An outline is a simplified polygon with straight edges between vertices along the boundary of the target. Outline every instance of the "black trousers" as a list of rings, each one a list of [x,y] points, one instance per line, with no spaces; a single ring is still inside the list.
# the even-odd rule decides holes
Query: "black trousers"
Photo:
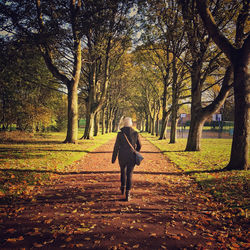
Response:
[[[121,188],[125,188],[126,185],[126,190],[129,191],[131,189],[132,185],[132,179],[133,171],[135,166],[134,164],[132,165],[126,164],[128,165],[120,165],[121,175]]]

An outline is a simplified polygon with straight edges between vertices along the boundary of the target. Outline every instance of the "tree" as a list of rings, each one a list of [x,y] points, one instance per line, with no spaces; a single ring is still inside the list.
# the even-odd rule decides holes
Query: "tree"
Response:
[[[206,0],[200,0],[196,1],[199,12],[205,26],[213,40],[217,45],[225,54],[232,64],[234,73],[234,81],[233,85],[234,89],[235,107],[234,133],[233,138],[230,161],[225,169],[228,170],[235,169],[239,170],[244,169],[248,169],[248,164],[249,134],[250,128],[249,124],[250,90],[250,86],[249,82],[250,76],[249,68],[250,56],[250,35],[244,34],[247,24],[247,20],[249,17],[249,1],[243,0],[238,4],[240,9],[235,27],[235,44],[232,43],[219,29],[209,9],[208,9]]]
[[[206,120],[222,106],[232,86],[231,79],[232,69],[224,59],[219,51],[217,51],[211,43],[210,38],[201,25],[199,18],[196,14],[196,9],[194,4],[193,6],[193,1],[185,0],[180,0],[184,21],[184,27],[187,33],[188,45],[191,56],[191,61],[189,65],[191,76],[191,120],[187,143],[186,147],[186,151],[200,151],[200,142],[203,126]],[[226,69],[222,84],[218,95],[209,105],[205,106],[202,99],[202,94],[207,89],[205,85],[209,75],[210,77],[217,69],[221,70],[221,67],[224,63]],[[215,7],[214,11],[218,17],[222,16],[219,1]],[[220,24],[225,25],[226,20],[220,19]],[[216,78],[214,84],[221,83]]]
[[[84,134],[82,138],[89,139],[93,136],[93,127],[95,114],[100,111],[105,103],[109,84],[112,72],[112,68],[116,66],[119,59],[126,49],[130,45],[129,40],[130,40],[129,33],[129,22],[132,21],[128,18],[127,13],[130,7],[129,1],[102,0],[97,3],[93,1],[89,8],[93,9],[96,14],[91,17],[89,21],[90,21],[92,25],[86,28],[86,39],[84,46],[85,55],[84,56],[85,62],[82,70],[83,74],[82,81],[82,90],[85,94],[86,104],[86,126]],[[97,11],[101,9],[101,12]]]
[[[161,106],[161,102],[162,90],[161,81],[159,81],[158,75],[156,72],[159,70],[153,65],[151,65],[150,61],[143,60],[138,64],[138,68],[137,75],[135,82],[135,86],[136,90],[134,90],[133,98],[132,102],[135,110],[139,111],[144,108],[147,119],[148,126],[146,131],[154,135],[156,131],[156,119],[159,114]],[[138,62],[138,54],[136,59]]]
[[[174,0],[162,5],[160,13],[160,17],[158,20],[158,25],[162,31],[162,35],[164,38],[163,42],[168,45],[168,49],[171,53],[171,73],[172,79],[171,86],[172,94],[171,117],[170,143],[176,143],[176,134],[178,118],[178,113],[180,106],[180,101],[184,93],[187,83],[184,79],[185,75],[186,77],[187,68],[183,62],[185,58],[187,48],[185,36],[185,31],[183,28],[183,21],[181,13],[179,6],[175,0]]]
[[[82,29],[88,20],[88,15],[92,15],[85,7],[80,0],[62,1],[42,1],[38,0],[34,1],[27,0],[21,1],[14,0],[10,1],[1,1],[0,6],[1,11],[0,13],[1,27],[5,30],[7,35],[15,34],[19,37],[24,37],[31,42],[38,46],[48,68],[55,78],[56,78],[67,87],[68,95],[68,119],[67,134],[65,142],[75,143],[77,141],[78,129],[78,102],[77,89],[80,76],[81,62],[81,41],[83,34]]]
[[[146,52],[144,57],[154,65],[159,68],[159,75],[161,76],[164,89],[162,99],[163,114],[162,121],[162,127],[160,135],[160,139],[165,139],[166,135],[166,130],[168,118],[171,112],[171,133],[170,142],[174,144],[176,136],[176,128],[179,105],[181,101],[181,97],[184,93],[183,88],[186,84],[186,82],[182,80],[186,68],[183,62],[183,58],[187,49],[185,37],[185,31],[183,28],[183,21],[181,12],[179,6],[175,0],[167,1],[160,1],[150,0],[141,8],[144,15],[141,21],[143,24],[143,31],[142,40],[145,44],[144,48]],[[170,99],[172,103],[167,106],[167,100]]]
[[[144,57],[144,60],[150,62],[153,66],[158,68],[158,77],[160,78],[163,85],[163,90],[161,99],[162,113],[162,124],[160,134],[160,139],[165,139],[168,120],[171,110],[169,109],[168,102],[170,95],[169,89],[171,82],[170,74],[171,60],[171,56],[170,43],[168,42],[168,38],[165,31],[166,26],[161,15],[161,10],[164,9],[164,5],[163,1],[157,1],[152,0],[141,3],[139,10],[142,14],[141,20],[143,32],[140,39],[143,43],[143,46],[138,46],[137,51],[141,53],[141,57]],[[151,125],[148,122],[147,125]]]
[[[61,95],[58,90],[59,84],[55,82],[53,76],[48,70],[36,46],[31,46],[21,41],[9,41],[1,40],[0,63],[0,81],[1,85],[0,90],[0,98],[1,106],[0,108],[2,129],[7,129],[12,124],[16,124],[17,128],[21,130],[27,130],[31,131],[45,129],[51,122],[55,115],[56,106],[59,102]]]
[[[130,94],[129,90],[131,86],[134,73],[132,62],[132,55],[126,51],[119,59],[116,65],[113,69],[113,73],[111,75],[109,89],[107,98],[106,103],[107,110],[106,114],[107,120],[106,125],[107,123],[107,131],[112,132],[116,131],[118,128],[118,124],[120,119],[123,115],[123,109],[128,106],[129,94]]]

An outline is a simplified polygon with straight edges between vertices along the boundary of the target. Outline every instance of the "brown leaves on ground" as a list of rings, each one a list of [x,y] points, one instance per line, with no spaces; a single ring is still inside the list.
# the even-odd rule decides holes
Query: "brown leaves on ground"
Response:
[[[194,249],[244,249],[249,248],[248,219],[222,204],[214,201],[211,195],[204,193],[194,181],[170,164],[158,150],[151,144],[143,139],[143,155],[145,159],[141,166],[136,166],[133,177],[134,182],[131,201],[126,203],[120,193],[119,168],[118,164],[111,164],[111,154],[114,141],[105,144],[78,162],[77,174],[55,175],[51,186],[37,187],[31,192],[33,198],[28,200],[22,199],[18,200],[14,203],[5,203],[0,206],[0,247],[6,249],[17,248],[21,249],[40,248],[48,248],[120,249],[181,249],[185,248]]]

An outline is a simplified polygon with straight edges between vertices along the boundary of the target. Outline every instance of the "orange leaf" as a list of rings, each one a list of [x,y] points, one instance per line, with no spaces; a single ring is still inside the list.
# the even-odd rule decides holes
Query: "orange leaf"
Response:
[[[15,243],[15,242],[24,240],[24,238],[25,237],[21,236],[17,238],[10,238],[6,240],[8,242]]]
[[[33,245],[38,248],[44,247],[43,246],[43,244],[35,243]]]
[[[65,241],[68,242],[72,240],[71,236],[70,238],[69,236],[68,239],[67,237]]]
[[[135,245],[134,244],[133,248],[139,248],[139,244]]]
[[[12,228],[11,228],[7,230],[8,233],[12,233],[16,232],[16,229]]]
[[[151,233],[150,236],[152,237],[156,237],[157,236],[156,233]]]

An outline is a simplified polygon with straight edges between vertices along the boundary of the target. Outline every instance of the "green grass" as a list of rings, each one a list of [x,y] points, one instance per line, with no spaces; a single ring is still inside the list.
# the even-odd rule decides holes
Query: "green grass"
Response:
[[[232,141],[231,139],[201,139],[201,151],[195,152],[184,152],[187,139],[178,139],[176,144],[169,144],[169,140],[158,140],[158,138],[146,133],[141,134],[161,150],[170,160],[187,174],[196,180],[204,190],[212,193],[215,198],[221,201],[228,206],[232,208],[238,208],[246,213],[249,208],[249,193],[248,193],[250,181],[250,170],[246,171],[218,171],[225,167],[229,161]],[[250,159],[250,153],[249,155],[249,161]]]
[[[100,135],[91,140],[79,140],[77,144],[68,144],[62,143],[65,138],[65,133],[52,133],[36,134],[33,136],[18,132],[8,134],[7,142],[5,142],[0,144],[0,171],[1,175],[0,180],[0,196],[11,195],[20,195],[26,192],[27,186],[34,185],[41,183],[46,183],[50,178],[51,173],[60,172],[76,171],[72,163],[78,160],[91,151],[114,137],[115,133]],[[81,136],[83,131],[79,130],[79,139]]]

